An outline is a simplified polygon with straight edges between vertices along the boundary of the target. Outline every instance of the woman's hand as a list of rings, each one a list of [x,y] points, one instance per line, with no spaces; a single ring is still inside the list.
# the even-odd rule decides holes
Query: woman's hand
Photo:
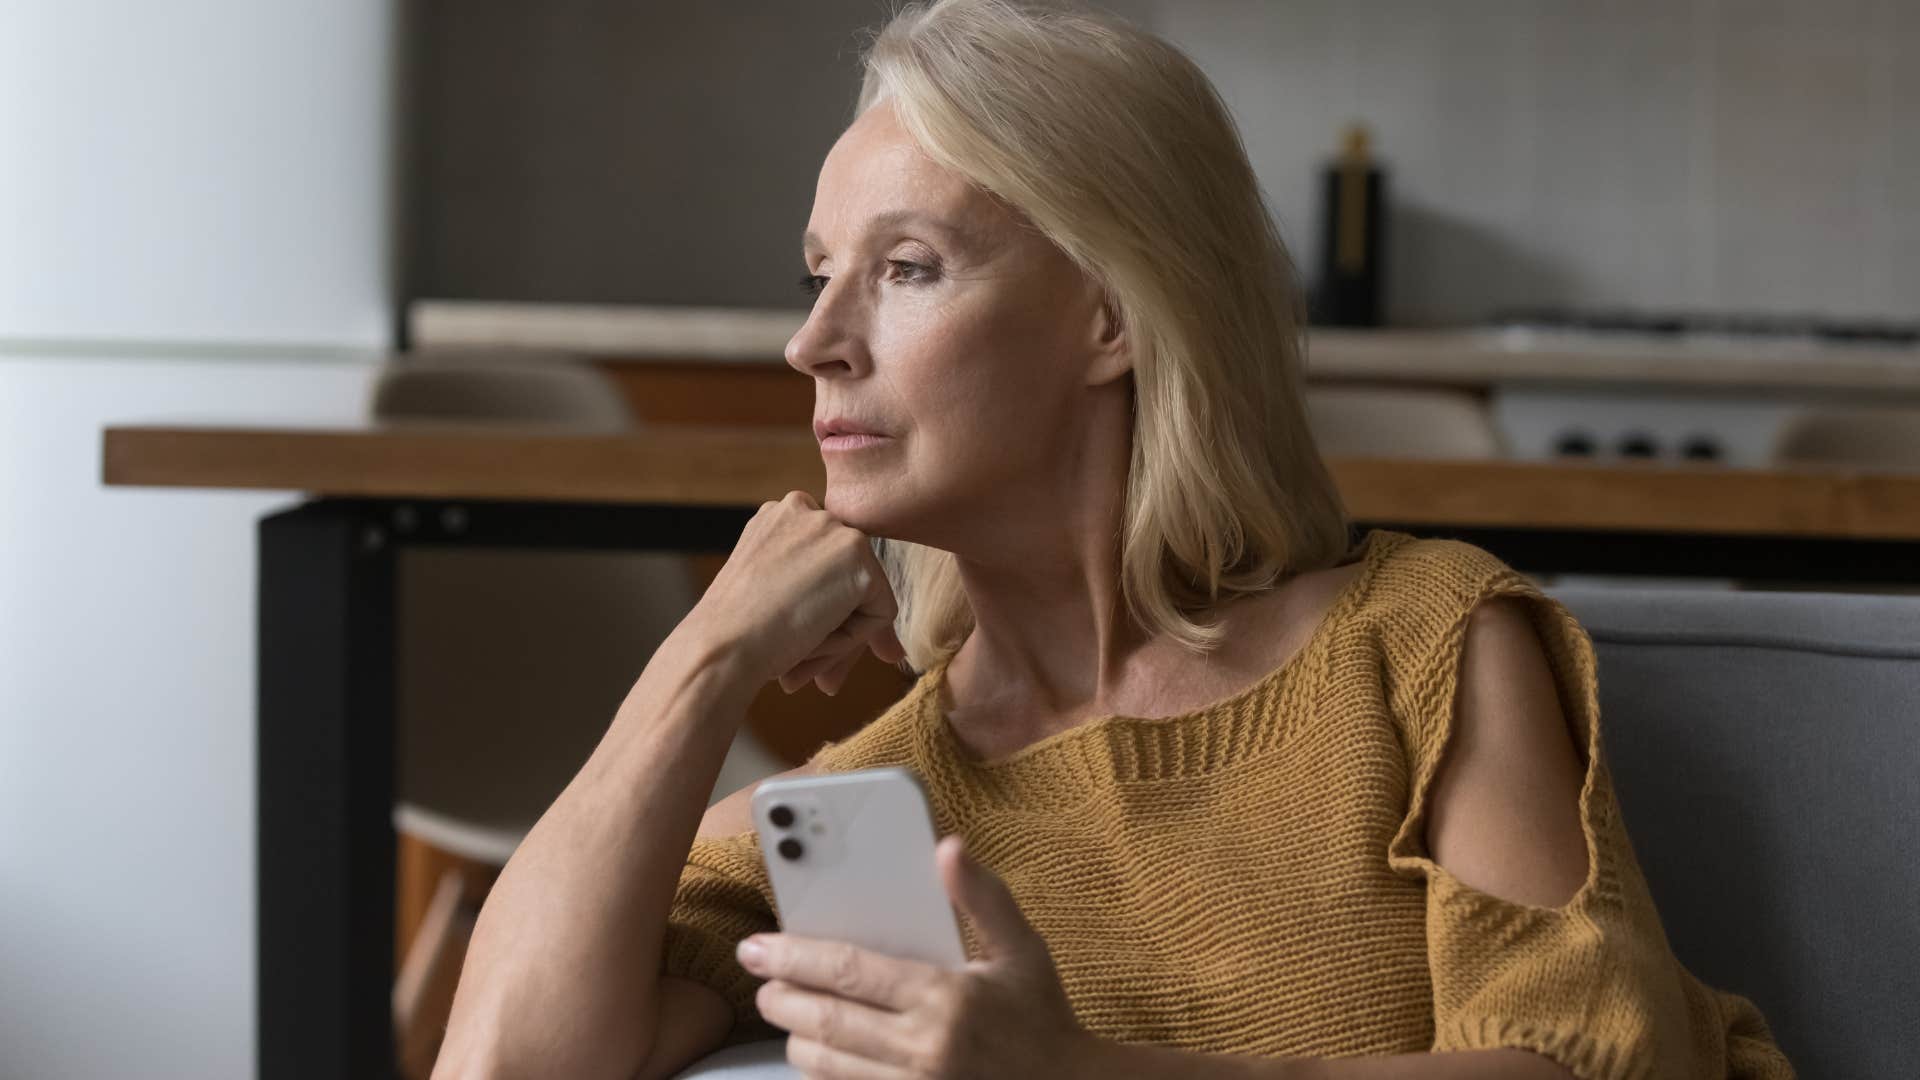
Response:
[[[1044,942],[1027,922],[1004,883],[965,854],[958,836],[941,840],[935,858],[950,898],[972,925],[986,955],[957,972],[892,958],[844,944],[775,933],[751,936],[741,943],[738,956],[750,972],[769,980],[758,992],[757,1005],[765,1020],[788,1031],[787,1060],[808,1077],[878,1080],[973,1077],[1072,1076],[1091,1055],[1096,1038],[1078,1025]]]
[[[898,604],[866,535],[838,521],[805,492],[794,491],[780,501],[764,503],[744,529],[730,557],[682,626],[737,648],[756,687],[777,677],[788,694],[812,680],[827,694],[836,694],[863,653],[869,650],[887,663],[898,663],[905,655],[892,627]]]

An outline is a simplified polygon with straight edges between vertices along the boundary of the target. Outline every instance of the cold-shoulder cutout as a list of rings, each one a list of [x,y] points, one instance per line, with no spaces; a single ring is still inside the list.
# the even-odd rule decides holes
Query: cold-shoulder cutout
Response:
[[[1581,823],[1580,799],[1588,757],[1572,736],[1559,697],[1559,686],[1540,641],[1532,605],[1510,593],[1480,601],[1469,613],[1461,655],[1451,728],[1430,788],[1424,837],[1431,858],[1460,881],[1497,898],[1531,906],[1564,908],[1590,875],[1592,846]]]
[[[1414,566],[1428,558],[1445,562],[1443,599],[1403,630],[1402,647],[1416,647],[1398,704],[1411,785],[1407,808],[1386,855],[1394,872],[1425,882],[1435,1051],[1524,1049],[1550,1058],[1579,1077],[1614,1078],[1696,1075],[1792,1076],[1750,1002],[1700,985],[1673,956],[1623,825],[1603,746],[1596,657],[1590,637],[1563,604],[1489,554],[1451,541],[1419,541],[1405,545]],[[1462,657],[1478,610],[1482,636],[1525,654],[1524,630],[1532,629],[1579,769],[1577,815],[1586,871],[1576,890],[1540,905],[1478,888],[1436,860],[1426,844],[1436,785],[1458,738],[1480,734],[1477,715],[1461,723]],[[1508,735],[1535,736],[1534,766],[1550,766],[1551,719],[1495,707],[1493,728],[1514,724]],[[1549,830],[1551,844],[1574,844],[1558,825]],[[1537,686],[1516,696],[1539,703],[1545,690]],[[1564,798],[1563,778],[1552,781],[1552,799]],[[1499,672],[1467,672],[1495,680]]]

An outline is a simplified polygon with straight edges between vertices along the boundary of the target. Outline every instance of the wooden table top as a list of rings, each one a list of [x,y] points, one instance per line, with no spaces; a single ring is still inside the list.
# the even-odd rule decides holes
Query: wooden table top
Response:
[[[104,434],[103,480],[108,485],[304,491],[325,496],[754,506],[796,489],[822,493],[825,475],[814,438],[805,430],[660,425],[629,433],[590,435],[536,428],[410,422],[404,425],[328,428],[181,425],[108,427]],[[1920,473],[1880,473],[1833,469],[1773,471],[1695,465],[1336,459],[1328,463],[1355,520],[1436,526],[1621,530],[1860,539],[1920,540]]]

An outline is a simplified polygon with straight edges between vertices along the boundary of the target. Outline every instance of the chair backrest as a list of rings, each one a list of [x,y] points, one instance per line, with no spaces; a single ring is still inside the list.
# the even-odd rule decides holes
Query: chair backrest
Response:
[[[397,643],[400,653],[396,823],[403,831],[464,857],[501,864],[594,748],[649,655],[700,597],[700,584],[686,555],[674,552],[534,551],[426,548],[403,551],[400,562]],[[635,419],[617,385],[591,365],[564,354],[525,351],[448,349],[407,354],[382,372],[367,406],[374,421],[536,425],[569,431],[607,433],[631,429]]]
[[[1910,407],[1870,407],[1821,409],[1804,413],[1785,427],[1776,442],[1772,459],[1776,465],[1851,465],[1893,469],[1920,469],[1920,408]]]
[[[1503,444],[1486,403],[1471,393],[1435,388],[1385,388],[1309,385],[1304,398],[1310,423],[1322,454],[1335,457],[1396,457],[1434,459],[1485,459],[1503,456]]]
[[[1587,627],[1598,652],[1603,737],[1627,824],[1676,955],[1708,984],[1752,998],[1803,1076],[1920,1076],[1920,859],[1920,597],[1559,588],[1552,590]]]
[[[589,363],[567,355],[511,350],[488,351],[448,350],[406,354],[383,370],[371,393],[369,412],[376,421],[437,420],[551,425],[580,431],[613,432],[632,428],[635,419],[617,385]]]

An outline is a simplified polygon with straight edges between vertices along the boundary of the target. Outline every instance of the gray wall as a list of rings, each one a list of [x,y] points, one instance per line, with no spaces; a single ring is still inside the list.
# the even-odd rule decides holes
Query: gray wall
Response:
[[[1920,3],[1906,0],[1452,0],[1442,4],[1375,0],[1156,0],[1160,30],[1185,46],[1220,85],[1244,128],[1251,157],[1304,264],[1314,253],[1312,168],[1352,117],[1371,123],[1399,191],[1389,289],[1390,315],[1399,323],[1472,319],[1502,305],[1543,303],[1920,317]]]
[[[1920,314],[1920,64],[1920,5],[1906,0],[1524,0],[1117,0],[1112,4],[1183,45],[1217,82],[1242,125],[1255,166],[1303,267],[1314,265],[1315,170],[1353,118],[1371,124],[1397,190],[1388,304],[1396,323],[1477,320],[1504,306],[1555,304],[1913,317]],[[884,0],[688,4],[586,3],[459,4],[441,0],[420,5],[413,295],[587,301],[800,306],[798,244],[820,159],[847,118],[857,85],[857,29],[879,18]]]
[[[858,81],[856,30],[883,17],[884,0],[716,3],[426,1],[414,8],[410,277],[412,295],[532,300],[800,306],[800,244],[820,160],[850,118]]]

